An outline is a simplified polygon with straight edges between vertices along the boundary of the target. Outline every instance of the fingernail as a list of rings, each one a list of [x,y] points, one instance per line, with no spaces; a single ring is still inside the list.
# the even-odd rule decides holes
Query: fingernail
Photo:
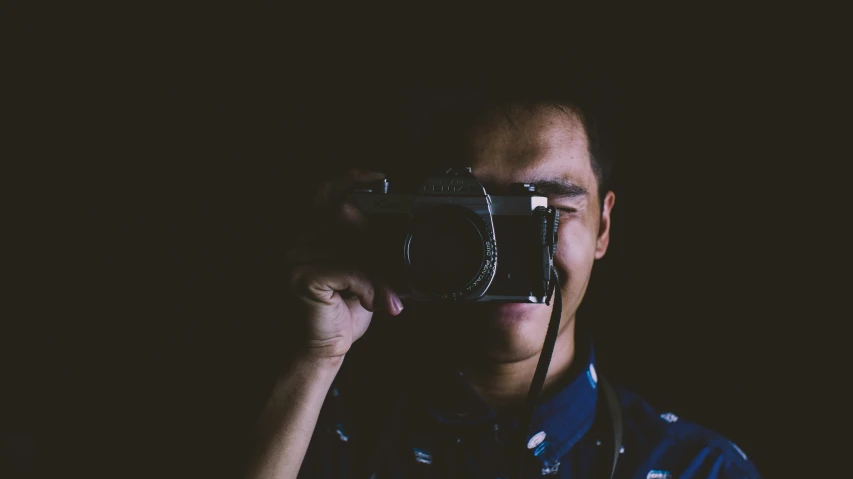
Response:
[[[395,311],[399,313],[401,310],[402,312],[403,307],[402,303],[400,299],[396,294],[392,293],[391,294],[391,299],[392,305]]]

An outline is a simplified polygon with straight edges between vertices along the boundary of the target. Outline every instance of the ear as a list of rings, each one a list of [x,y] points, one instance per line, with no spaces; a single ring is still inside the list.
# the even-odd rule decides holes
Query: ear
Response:
[[[602,211],[596,244],[595,255],[595,259],[601,259],[605,254],[609,245],[611,220],[611,212],[615,202],[615,193],[611,191],[608,191],[604,199],[602,207]]]

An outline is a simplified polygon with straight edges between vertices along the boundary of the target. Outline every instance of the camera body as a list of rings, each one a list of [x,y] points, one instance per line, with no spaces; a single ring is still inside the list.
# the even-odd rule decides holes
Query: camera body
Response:
[[[387,180],[357,186],[347,194],[346,201],[355,205],[366,215],[369,226],[369,254],[377,270],[401,296],[426,301],[493,301],[527,303],[542,303],[546,301],[557,240],[558,210],[548,206],[546,197],[537,195],[533,184],[513,184],[505,195],[489,195],[467,168],[463,170],[448,169],[425,178],[413,191],[395,192],[395,185]]]

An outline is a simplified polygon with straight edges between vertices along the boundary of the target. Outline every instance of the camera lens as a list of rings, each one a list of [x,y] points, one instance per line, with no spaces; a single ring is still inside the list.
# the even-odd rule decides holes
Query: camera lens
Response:
[[[488,234],[482,221],[468,209],[456,206],[435,207],[415,218],[407,244],[406,257],[410,270],[412,284],[423,293],[441,295],[462,291],[480,276],[487,256],[486,245]]]

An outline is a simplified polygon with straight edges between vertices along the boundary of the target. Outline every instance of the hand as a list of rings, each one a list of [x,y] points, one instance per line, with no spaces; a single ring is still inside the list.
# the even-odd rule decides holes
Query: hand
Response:
[[[358,249],[344,247],[358,244],[367,227],[364,215],[353,205],[342,202],[342,194],[355,183],[374,181],[384,178],[384,174],[353,169],[346,175],[323,184],[314,198],[314,207],[320,220],[301,235],[300,245],[287,253],[289,291],[295,295],[297,308],[294,317],[307,332],[302,343],[308,356],[318,359],[342,359],[353,343],[365,333],[375,310],[385,311],[394,317],[402,311],[401,299],[381,280],[370,276],[352,261],[359,255]],[[347,238],[344,243],[339,238]]]

